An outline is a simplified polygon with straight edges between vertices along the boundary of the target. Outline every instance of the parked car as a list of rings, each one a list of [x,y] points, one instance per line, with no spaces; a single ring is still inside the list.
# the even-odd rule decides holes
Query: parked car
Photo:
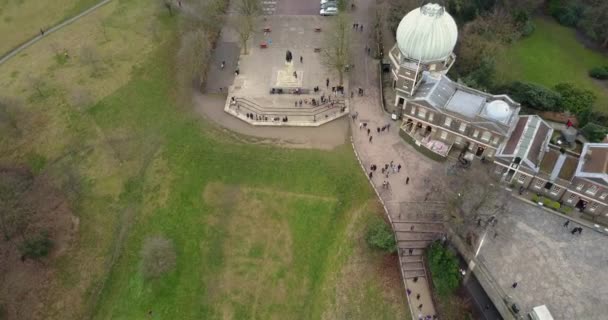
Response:
[[[326,8],[322,8],[320,11],[320,15],[325,16],[333,16],[338,14],[338,9],[335,7],[328,7]]]
[[[330,7],[336,7],[338,6],[336,1],[324,1],[326,2],[321,2],[320,7],[322,9],[324,9]]]

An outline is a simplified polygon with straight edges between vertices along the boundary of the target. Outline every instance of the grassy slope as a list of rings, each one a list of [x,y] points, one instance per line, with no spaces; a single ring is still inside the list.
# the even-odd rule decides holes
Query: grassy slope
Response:
[[[39,34],[40,27],[46,29],[66,19],[75,15],[98,2],[98,0],[60,0],[50,1],[28,0],[0,0],[0,40],[0,56],[31,38]]]
[[[51,281],[47,302],[43,311],[46,319],[80,319],[87,308],[97,318],[132,319],[144,318],[149,310],[162,319],[196,319],[231,315],[235,318],[261,317],[291,314],[303,318],[401,318],[407,313],[398,279],[383,286],[381,257],[360,244],[365,218],[378,208],[360,210],[373,196],[348,145],[331,152],[287,149],[239,143],[173,104],[171,79],[174,47],[158,39],[172,39],[173,24],[163,12],[157,19],[149,1],[137,0],[129,2],[114,2],[26,51],[5,65],[0,81],[11,99],[23,98],[17,117],[22,131],[0,137],[0,164],[21,163],[33,153],[50,159],[44,173],[57,177],[59,185],[67,167],[83,178],[74,206],[80,222],[79,238],[70,251],[52,265],[59,276]],[[144,237],[161,233],[175,241],[179,262],[175,271],[156,281],[144,282],[139,273],[139,250]],[[53,42],[67,48],[76,48],[84,41],[96,48],[104,61],[104,72],[93,77],[90,67],[79,63],[78,49],[70,49],[70,60],[62,64],[54,58]],[[78,104],[71,97],[74,86],[86,92],[96,103],[91,107]],[[38,76],[48,80],[40,98],[28,82]],[[264,221],[248,232],[234,232],[248,223],[243,215],[250,215],[249,220]],[[271,300],[259,293],[276,293],[277,283],[291,289]],[[245,293],[234,292],[225,279],[240,279]],[[233,185],[242,201],[220,200],[222,195],[231,195]],[[211,193],[218,196],[204,197],[216,185],[227,186],[227,192]],[[109,23],[107,39],[98,26],[99,18]],[[272,258],[270,264],[258,257],[259,251]],[[268,281],[257,282],[257,274],[263,274]],[[274,247],[272,241],[290,245]],[[274,234],[276,224],[283,233]],[[157,29],[160,23],[163,32],[149,32]],[[262,203],[257,208],[248,207],[253,203]],[[240,261],[244,254],[250,260]]]
[[[608,112],[608,87],[597,84],[587,74],[590,68],[602,65],[608,65],[608,57],[584,47],[577,39],[573,29],[564,27],[547,18],[535,18],[536,30],[531,36],[516,43],[505,51],[498,60],[498,79],[505,81],[521,80],[539,83],[549,87],[561,82],[570,82],[580,87],[593,91],[597,96],[596,109]]]

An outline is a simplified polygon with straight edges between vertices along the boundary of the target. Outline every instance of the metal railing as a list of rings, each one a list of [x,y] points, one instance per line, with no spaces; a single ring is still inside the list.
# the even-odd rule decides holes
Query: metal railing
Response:
[[[233,103],[230,104],[229,109],[238,116],[242,118],[248,119],[253,122],[317,122],[329,119],[333,119],[343,115],[348,112],[344,101],[340,99],[314,106],[307,104],[306,106],[298,107],[269,108],[261,106],[245,98],[235,98]]]

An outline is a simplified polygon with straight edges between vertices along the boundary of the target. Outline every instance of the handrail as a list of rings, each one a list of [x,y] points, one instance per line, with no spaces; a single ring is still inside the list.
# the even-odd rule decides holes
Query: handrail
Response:
[[[260,114],[272,114],[291,115],[310,116],[322,114],[328,111],[337,108],[345,107],[345,102],[340,100],[334,101],[334,107],[328,109],[328,103],[308,109],[280,108],[264,108],[255,103],[243,98],[235,98],[235,102],[237,106],[246,108],[256,112]]]

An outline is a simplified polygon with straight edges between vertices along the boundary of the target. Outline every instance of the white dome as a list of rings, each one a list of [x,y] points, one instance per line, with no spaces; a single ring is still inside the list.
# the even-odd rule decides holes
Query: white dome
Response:
[[[495,100],[487,104],[484,112],[487,117],[499,121],[505,121],[510,117],[511,113],[511,109],[509,105],[505,101],[499,100]]]
[[[428,3],[422,7],[410,11],[401,21],[397,29],[396,41],[401,52],[407,57],[425,62],[436,60],[441,60],[447,57],[452,53],[457,41],[458,35],[458,31],[456,23],[449,13],[447,13],[443,7],[438,4]]]

